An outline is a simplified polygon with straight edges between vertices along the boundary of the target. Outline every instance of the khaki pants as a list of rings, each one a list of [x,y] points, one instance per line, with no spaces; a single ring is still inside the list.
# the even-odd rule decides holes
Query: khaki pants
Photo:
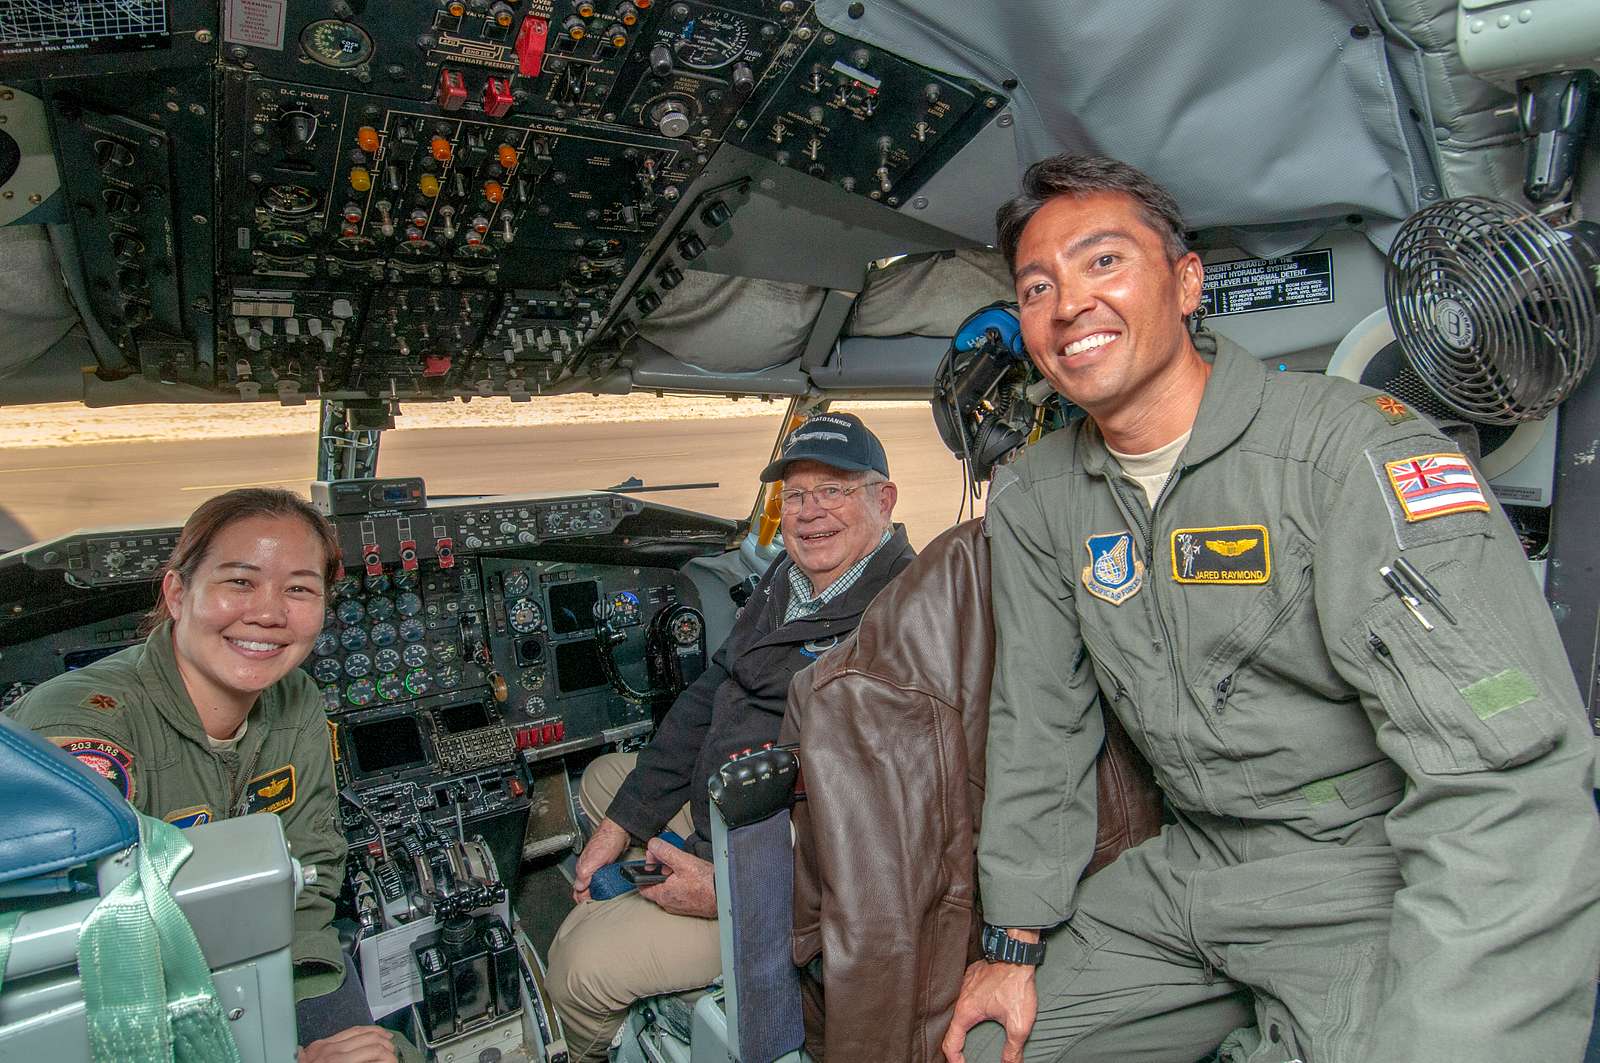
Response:
[[[633,892],[609,900],[584,902],[572,911],[561,925],[550,948],[548,988],[564,1027],[568,1048],[575,1060],[604,1060],[608,1044],[634,1001],[648,996],[700,988],[721,974],[717,921],[669,914]],[[635,754],[609,754],[595,759],[584,772],[578,798],[590,820],[597,824],[637,760]],[[687,804],[667,825],[684,838],[694,830]],[[623,859],[642,859],[642,851],[632,850]]]

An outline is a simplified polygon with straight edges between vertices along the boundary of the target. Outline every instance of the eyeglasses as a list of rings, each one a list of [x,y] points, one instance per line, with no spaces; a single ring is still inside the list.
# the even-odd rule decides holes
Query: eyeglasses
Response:
[[[784,509],[798,509],[802,507],[807,496],[812,497],[822,509],[833,510],[841,507],[849,495],[864,489],[877,486],[887,481],[878,480],[850,486],[834,483],[825,483],[808,490],[788,489],[781,492],[780,497]]]

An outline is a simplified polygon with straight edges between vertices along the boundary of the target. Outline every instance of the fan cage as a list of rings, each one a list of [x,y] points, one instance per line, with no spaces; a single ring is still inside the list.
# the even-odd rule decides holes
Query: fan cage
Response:
[[[1586,245],[1534,215],[1494,199],[1468,196],[1421,210],[1405,222],[1391,247],[1385,285],[1386,299],[1399,341],[1417,373],[1450,409],[1469,419],[1487,424],[1514,424],[1543,417],[1575,389],[1594,363],[1597,339],[1597,298]]]

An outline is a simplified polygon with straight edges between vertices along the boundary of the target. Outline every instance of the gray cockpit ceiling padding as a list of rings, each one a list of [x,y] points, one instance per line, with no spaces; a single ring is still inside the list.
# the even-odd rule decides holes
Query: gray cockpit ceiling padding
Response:
[[[1011,94],[1017,160],[997,160],[992,172],[1002,181],[1036,159],[1065,150],[1106,153],[1141,167],[1174,192],[1193,228],[1231,227],[1250,252],[1268,256],[1296,249],[1314,237],[1317,220],[1363,214],[1381,244],[1387,227],[1440,193],[1432,145],[1436,137],[1423,96],[1422,60],[1384,14],[1361,0],[1013,0],[983,5],[964,0],[819,0],[817,11],[823,23],[927,65],[999,87],[1016,78]],[[992,236],[992,210],[1011,188],[1000,187],[972,202],[973,222]],[[1420,0],[1405,7],[1438,8],[1444,0]]]
[[[662,303],[641,325],[639,335],[689,365],[717,372],[751,372],[798,359],[825,297],[825,289],[801,284],[720,275],[700,270],[685,270],[683,280],[664,297]]]
[[[30,364],[64,336],[79,319],[69,302],[43,226],[19,225],[0,228],[0,307],[4,308],[4,335],[0,339],[0,378],[8,376]]]

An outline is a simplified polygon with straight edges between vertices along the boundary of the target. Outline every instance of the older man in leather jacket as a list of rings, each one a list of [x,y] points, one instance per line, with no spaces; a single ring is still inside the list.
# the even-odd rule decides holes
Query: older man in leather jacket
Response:
[[[597,827],[578,862],[573,894],[578,905],[559,929],[550,951],[550,990],[576,1059],[600,1059],[634,999],[703,986],[720,973],[706,782],[729,755],[776,740],[791,678],[854,629],[866,605],[914,556],[903,528],[890,521],[897,494],[882,446],[855,415],[829,412],[811,417],[788,435],[779,457],[762,472],[763,481],[783,480],[781,526],[787,553],[769,567],[711,665],[675,702],[649,746],[639,754],[612,754],[590,764],[580,788],[580,803]],[[589,889],[593,875],[634,844],[648,840],[647,856],[664,867],[667,880],[608,900],[592,900]],[[688,839],[682,851],[656,836],[667,827]]]

